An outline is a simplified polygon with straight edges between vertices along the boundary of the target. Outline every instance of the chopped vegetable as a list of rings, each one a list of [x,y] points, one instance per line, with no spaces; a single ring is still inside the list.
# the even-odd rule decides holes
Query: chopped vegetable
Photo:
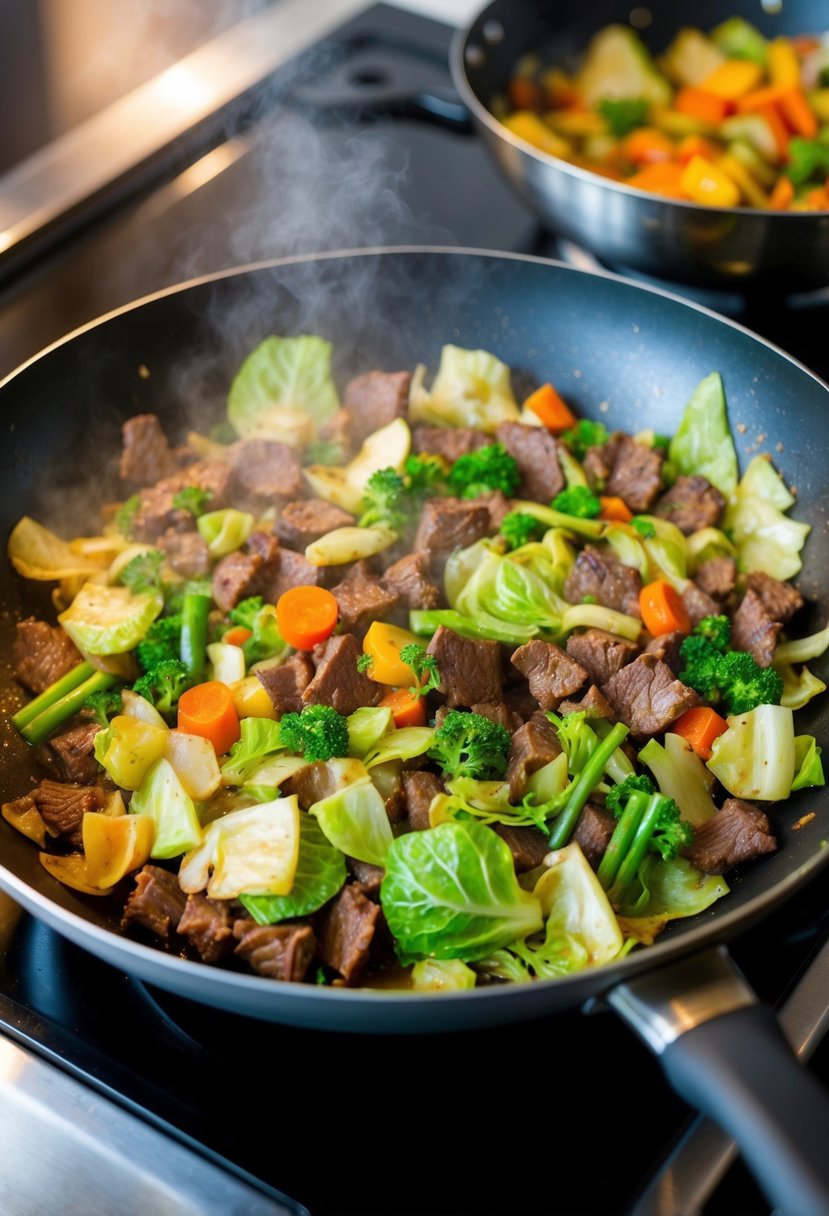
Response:
[[[146,672],[133,686],[133,691],[146,699],[163,715],[169,715],[174,712],[182,693],[192,685],[192,679],[185,664],[177,659],[164,659]]]
[[[363,643],[364,656],[357,662],[360,669],[366,671],[372,679],[381,684],[397,687],[411,685],[414,673],[413,669],[402,656],[402,652],[407,646],[420,645],[415,634],[398,626],[382,621],[373,621],[367,630]]]
[[[307,705],[299,713],[293,712],[284,714],[279,724],[279,737],[282,745],[290,751],[301,755],[309,762],[347,756],[349,749],[349,740],[346,719],[329,705]]]
[[[27,742],[33,745],[39,744],[82,708],[90,696],[98,692],[109,689],[118,682],[117,677],[101,671],[94,671],[79,684],[75,684],[67,691],[53,699],[52,695],[63,682],[59,680],[40,696],[47,696],[48,704],[41,703],[44,707],[19,727],[20,733]],[[78,669],[88,665],[80,664],[74,670],[76,675]],[[35,702],[25,708],[29,710]],[[21,714],[15,716],[19,722]]]
[[[519,512],[509,512],[504,517],[500,526],[500,533],[504,538],[511,549],[516,549],[539,537],[544,532],[544,525],[534,516]]]
[[[413,673],[417,682],[415,686],[409,689],[412,694],[419,697],[439,688],[441,680],[437,662],[434,656],[427,653],[426,648],[418,641],[411,641],[400,650],[400,659]]]
[[[84,703],[83,708],[89,710],[97,722],[103,727],[107,727],[112,717],[122,713],[122,695],[120,687],[111,687],[106,689],[102,689],[89,695]]]
[[[183,598],[181,614],[180,657],[192,679],[199,680],[204,674],[206,667],[207,626],[211,600],[209,596],[194,592],[186,592]]]
[[[318,586],[307,585],[292,588],[281,595],[276,606],[276,620],[281,635],[288,644],[299,650],[309,650],[330,636],[337,624],[339,609],[337,601],[330,591]]]
[[[672,732],[686,740],[703,760],[708,760],[711,756],[713,741],[728,729],[728,723],[710,707],[691,707],[672,723]]]
[[[117,580],[135,594],[148,590],[161,590],[161,578],[160,571],[164,556],[163,551],[156,549],[148,549],[134,556],[119,572]]]
[[[561,438],[569,447],[575,457],[580,460],[584,458],[588,447],[599,446],[607,442],[609,435],[607,429],[603,423],[582,417],[575,426],[561,433]]]
[[[555,434],[559,434],[563,431],[578,424],[576,417],[551,383],[549,382],[542,385],[527,397],[523,404],[523,408],[535,414],[547,428]]]
[[[399,688],[388,691],[381,699],[379,705],[384,708],[389,708],[396,728],[425,726],[428,720],[427,709],[419,693],[406,688]]]
[[[474,498],[492,491],[499,490],[509,497],[517,491],[521,478],[515,458],[499,443],[493,443],[462,456],[453,464],[448,479],[451,492],[461,498]]]
[[[204,514],[208,503],[212,497],[212,490],[204,489],[194,485],[184,487],[174,495],[173,506],[177,509],[187,511],[196,518]]]
[[[240,737],[240,726],[231,691],[228,686],[218,681],[207,681],[185,690],[179,697],[177,725],[179,730],[206,738],[212,743],[217,755],[224,755]]]
[[[257,436],[285,440],[286,421],[291,427],[296,424],[284,411],[305,411],[317,427],[338,408],[339,400],[330,372],[331,344],[317,336],[284,337],[270,336],[259,344],[245,359],[232,382],[228,397],[228,418],[235,431],[244,438]]]
[[[445,774],[452,776],[466,776],[483,779],[500,776],[505,773],[511,738],[508,730],[480,714],[461,710],[450,710],[436,730],[428,752],[429,756],[439,764]]]
[[[643,586],[639,595],[639,605],[643,622],[646,628],[654,637],[677,631],[684,633],[690,632],[690,619],[679,594],[669,582],[659,579]]]
[[[108,655],[124,653],[133,649],[144,637],[151,623],[159,614],[163,606],[163,598],[157,590],[147,590],[135,595],[127,588],[88,582],[82,586],[69,608],[59,614],[58,620],[80,650],[93,655]]]
[[[587,486],[577,485],[562,490],[552,501],[551,508],[563,514],[585,519],[595,519],[601,512],[602,506],[599,498],[591,492]]]

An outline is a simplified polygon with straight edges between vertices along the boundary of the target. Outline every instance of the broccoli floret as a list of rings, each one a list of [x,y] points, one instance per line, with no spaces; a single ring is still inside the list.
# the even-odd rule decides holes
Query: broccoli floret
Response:
[[[553,509],[578,518],[591,519],[595,518],[601,513],[601,504],[599,498],[591,492],[587,486],[581,485],[574,485],[563,490],[553,498],[551,505]]]
[[[255,618],[263,606],[263,598],[259,596],[252,596],[241,600],[237,604],[229,613],[229,619],[235,625],[243,627],[253,631]]]
[[[729,716],[748,712],[761,704],[779,704],[783,691],[783,679],[772,667],[762,668],[748,651],[730,650],[731,621],[725,615],[712,615],[702,619],[682,644],[679,652],[684,664],[678,678],[713,704],[722,702]]]
[[[181,614],[174,614],[156,619],[150,626],[144,639],[138,643],[135,653],[142,671],[146,673],[165,659],[180,659],[180,642],[182,619]]]
[[[302,755],[307,761],[326,761],[334,757],[343,757],[348,754],[349,742],[346,719],[332,707],[324,705],[310,705],[304,707],[300,713],[292,712],[283,715],[280,721],[280,736],[282,744],[291,752]]]
[[[622,138],[637,128],[646,124],[649,110],[649,101],[645,98],[636,98],[632,97],[622,98],[605,97],[601,99],[598,104],[599,111],[606,121],[612,135],[617,138]]]
[[[133,522],[140,505],[140,498],[139,494],[134,494],[121,504],[114,517],[115,525],[119,533],[127,539],[131,539]]]
[[[694,627],[692,633],[707,640],[723,654],[729,650],[731,639],[731,622],[729,617],[725,615],[710,615],[702,618]]]
[[[499,489],[508,497],[514,496],[522,479],[516,461],[500,443],[493,443],[462,456],[453,464],[449,476],[449,486],[452,493],[461,498],[473,498]]]
[[[108,726],[111,718],[119,714],[122,708],[121,688],[105,688],[92,693],[83,703],[83,707],[91,712],[97,722],[104,728]]]
[[[693,633],[683,640],[680,649],[680,656],[684,665],[678,674],[680,681],[690,687],[710,701],[715,702],[719,699],[719,665],[723,657],[721,652],[708,639]]]
[[[161,589],[160,567],[164,559],[163,551],[156,549],[149,549],[144,552],[138,554],[123,567],[118,576],[118,581],[135,594],[151,589]]]
[[[396,532],[400,531],[406,520],[406,512],[404,508],[406,485],[402,476],[392,468],[388,467],[374,472],[368,479],[363,498],[363,513],[358,521],[358,526],[367,527],[378,525],[385,526]]]
[[[783,691],[783,679],[773,667],[761,667],[749,652],[731,651],[720,658],[718,673],[720,691],[729,716],[745,713],[762,704],[779,704]]]
[[[616,818],[620,817],[631,794],[636,791],[650,795],[656,791],[653,781],[646,774],[631,774],[621,782],[613,785],[608,792],[605,803],[606,807]]]
[[[802,185],[812,180],[824,179],[829,171],[829,145],[821,139],[810,140],[794,136],[789,144],[787,165],[783,171],[795,185]]]
[[[180,696],[194,682],[185,664],[178,658],[163,660],[146,672],[133,686],[133,691],[147,699],[162,715],[169,715],[174,711]]]
[[[605,804],[617,817],[618,821],[598,868],[597,875],[612,904],[617,907],[621,904],[647,852],[657,852],[665,861],[675,857],[681,848],[691,843],[694,834],[691,825],[682,820],[680,809],[674,800],[658,792],[648,776],[633,774],[610,790]]]
[[[579,460],[583,460],[588,448],[601,445],[607,442],[609,435],[606,427],[602,423],[587,419],[580,419],[576,426],[565,431],[561,434],[560,439],[566,443],[575,457]]]
[[[373,660],[371,655],[363,651],[357,658],[356,663],[357,670],[362,673],[365,673],[371,667]]]
[[[212,497],[212,490],[204,489],[194,485],[189,485],[184,487],[173,496],[173,504],[175,508],[187,511],[197,518],[205,512],[207,504]]]
[[[482,715],[468,711],[450,710],[435,733],[427,755],[439,764],[445,774],[453,777],[462,776],[480,779],[493,779],[504,776],[511,740],[510,732],[503,726],[490,720]]]
[[[637,532],[641,536],[645,539],[651,538],[656,535],[656,528],[652,521],[640,516],[634,516],[631,521],[631,525]]]
[[[658,813],[648,841],[648,851],[659,853],[664,860],[669,860],[677,856],[679,849],[692,843],[694,833],[691,824],[681,818],[680,808],[673,799],[661,796]]]
[[[405,464],[405,476],[409,493],[424,496],[439,494],[442,490],[448,474],[448,465],[439,455],[426,453],[407,457]]]
[[[500,526],[500,532],[511,549],[518,548],[543,534],[545,529],[543,524],[533,516],[525,513],[517,512],[510,512],[504,516]]]
[[[427,653],[424,645],[418,642],[413,642],[402,647],[400,651],[400,660],[412,669],[417,681],[410,691],[418,695],[424,695],[440,686],[440,675],[435,657]]]

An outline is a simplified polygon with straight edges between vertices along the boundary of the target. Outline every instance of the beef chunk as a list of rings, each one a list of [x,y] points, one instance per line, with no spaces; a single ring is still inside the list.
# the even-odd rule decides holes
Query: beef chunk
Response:
[[[356,884],[347,884],[334,899],[323,919],[320,944],[320,954],[324,963],[340,974],[347,983],[358,983],[368,964],[371,947],[381,912],[380,907],[366,897]]]
[[[680,654],[681,646],[687,635],[676,630],[651,639],[644,648],[644,653],[653,655],[667,664],[675,674],[679,674],[684,664]]]
[[[354,516],[337,506],[316,498],[289,502],[283,509],[276,523],[276,534],[282,543],[292,549],[304,552],[306,547],[327,533],[341,527],[350,526],[356,522]]]
[[[275,603],[284,592],[297,586],[320,585],[324,582],[325,572],[323,567],[313,565],[301,554],[289,549],[280,549],[278,562],[268,563],[263,568],[261,593],[267,602]]]
[[[323,644],[315,649],[316,671],[312,680],[302,692],[302,699],[304,704],[326,704],[332,706],[339,712],[347,716],[361,706],[375,706],[383,695],[383,687],[358,670],[356,663],[362,650],[353,634],[345,633],[332,636]]]
[[[464,638],[445,626],[439,626],[427,648],[427,653],[436,658],[440,680],[439,691],[446,695],[448,707],[470,706],[476,703],[501,701],[502,684],[500,643],[492,641],[482,641]]]
[[[140,491],[138,509],[133,519],[132,532],[135,539],[154,543],[170,526],[189,531],[192,527],[192,513],[175,508],[174,499],[178,492],[190,485],[210,493],[209,506],[211,510],[222,508],[227,500],[232,471],[228,461],[196,461],[183,470]]]
[[[555,710],[564,698],[572,695],[584,684],[588,677],[586,670],[563,650],[554,644],[538,640],[532,640],[515,650],[511,658],[512,664],[528,679],[530,692],[543,710]]]
[[[209,572],[211,561],[207,544],[196,529],[186,531],[168,527],[159,542],[159,547],[164,550],[171,565],[176,572],[186,578],[192,578],[204,576]]]
[[[466,548],[490,533],[490,514],[486,505],[476,500],[465,500],[451,497],[428,499],[424,504],[413,547],[415,552],[425,553],[428,560],[430,575],[434,577],[441,576],[447,559],[456,548]]]
[[[595,804],[588,801],[581,812],[575,826],[572,839],[579,845],[592,869],[596,870],[605,852],[616,825],[613,815]]]
[[[558,756],[562,749],[554,726],[544,712],[536,711],[529,720],[513,733],[505,777],[509,785],[510,802],[519,802],[526,794],[528,777]]]
[[[496,438],[516,461],[522,479],[519,489],[519,496],[546,504],[563,489],[565,482],[558,462],[556,440],[546,427],[527,426],[516,422],[503,422],[498,427],[495,434]]]
[[[695,582],[700,589],[717,601],[725,601],[734,590],[736,579],[736,564],[735,559],[727,556],[718,556],[709,559],[701,564],[695,575]]]
[[[175,456],[157,416],[153,414],[143,414],[131,417],[122,425],[122,438],[123,446],[119,464],[119,473],[122,479],[146,486],[173,475],[177,467]]]
[[[692,627],[705,617],[711,615],[717,615],[720,611],[720,606],[715,600],[691,580],[685,586],[681,594],[682,601],[687,613]]]
[[[276,440],[261,438],[239,440],[229,448],[227,454],[233,477],[233,498],[255,509],[262,509],[271,506],[281,507],[286,503],[301,496],[305,486],[300,461],[294,449],[285,443]]]
[[[732,867],[776,850],[777,842],[767,815],[756,806],[741,799],[732,797],[727,799],[719,811],[695,831],[693,842],[683,850],[683,854],[697,867],[707,873],[722,874]]]
[[[49,740],[46,746],[55,758],[58,768],[67,781],[84,785],[92,783],[97,779],[100,769],[94,754],[94,740],[101,726],[96,722],[90,722],[81,724]]]
[[[771,664],[779,633],[782,627],[781,622],[770,616],[761,598],[753,589],[749,587],[732,619],[731,645],[736,649],[749,651],[760,666],[767,667]]]
[[[281,791],[286,796],[296,795],[301,808],[306,811],[317,802],[332,795],[342,788],[343,784],[336,772],[324,761],[315,761],[304,765],[282,782]]]
[[[398,418],[406,418],[408,410],[409,392],[412,376],[410,371],[388,373],[374,369],[353,379],[346,385],[343,396],[343,406],[350,416],[351,423],[350,430],[352,441],[358,447],[370,434]]]
[[[259,556],[267,567],[274,568],[280,560],[281,555],[279,539],[272,531],[258,530],[251,533],[247,542],[247,551]]]
[[[409,609],[432,609],[438,606],[441,598],[441,591],[428,577],[427,559],[425,553],[412,553],[403,557],[388,567],[381,579],[383,585],[398,596],[403,605]]]
[[[126,903],[121,921],[122,931],[136,924],[152,932],[165,941],[169,939],[171,931],[176,929],[183,915],[186,903],[186,896],[179,886],[177,876],[158,866],[149,864],[144,866],[135,877],[135,886]]]
[[[349,872],[353,875],[360,890],[369,898],[379,897],[381,884],[385,873],[383,867],[362,861],[348,856],[346,862]]]
[[[761,571],[753,571],[747,577],[747,587],[759,597],[767,614],[773,619],[785,624],[803,605],[804,601],[797,589],[790,584],[781,581]]]
[[[507,844],[512,855],[514,867],[517,874],[525,873],[541,865],[550,848],[547,838],[538,828],[531,826],[515,826],[499,823],[493,823],[492,828]]]
[[[82,656],[70,638],[61,627],[31,617],[17,623],[15,640],[12,647],[12,662],[15,678],[35,695],[40,693],[82,661]]]
[[[398,601],[397,595],[386,587],[376,578],[362,576],[347,578],[331,589],[338,603],[340,628],[345,632],[352,633],[361,639],[373,621],[384,619],[395,607]]]
[[[493,439],[484,432],[464,427],[438,427],[416,426],[412,432],[412,446],[415,454],[427,453],[440,456],[450,465],[456,462],[460,457],[491,443]]]
[[[589,628],[583,633],[570,635],[566,644],[567,653],[584,668],[591,680],[596,684],[602,685],[639,653],[639,647],[634,643],[613,634],[597,628]]]
[[[504,518],[512,509],[512,502],[501,490],[493,490],[477,496],[475,502],[486,505],[490,516],[490,532],[494,533],[498,531]]]
[[[258,554],[234,551],[221,558],[214,569],[211,582],[213,599],[223,612],[229,612],[243,599],[259,593],[260,577],[263,566],[262,558]]]
[[[615,720],[614,712],[599,688],[595,684],[591,684],[581,700],[567,700],[561,703],[557,712],[562,715],[575,712],[584,712],[587,718],[600,718],[608,720]]]
[[[630,435],[619,435],[612,442],[613,464],[611,473],[605,484],[605,491],[609,496],[620,495],[634,513],[648,512],[662,489],[661,471],[664,458],[664,451],[647,447],[637,442]]]
[[[233,943],[233,936],[229,905],[226,901],[211,900],[202,893],[189,895],[182,915],[177,927],[177,932],[189,939],[203,961],[210,964],[218,963],[229,951]]]
[[[429,820],[429,808],[434,797],[445,792],[443,784],[434,773],[427,771],[404,771],[402,777],[408,808],[409,827],[413,830],[426,830],[431,826]]]
[[[602,691],[619,719],[627,725],[635,737],[649,737],[663,732],[686,710],[701,703],[699,696],[676,678],[668,665],[651,654],[643,654],[624,667],[604,685]]]
[[[579,604],[588,596],[602,605],[636,617],[640,618],[639,597],[642,583],[639,571],[624,564],[610,554],[602,551],[591,545],[586,545],[579,553],[564,586],[564,596],[570,603]]]
[[[678,476],[672,487],[661,495],[653,510],[653,514],[670,521],[686,535],[706,527],[715,527],[719,525],[726,503],[725,498],[715,486],[702,475]]]
[[[519,729],[523,724],[523,719],[517,714],[503,701],[489,701],[475,703],[470,707],[473,713],[477,713],[495,723],[503,726],[511,733]]]
[[[301,696],[314,677],[315,669],[311,660],[304,652],[298,652],[279,665],[257,668],[256,674],[272,702],[279,717],[288,712],[301,712],[304,703]]]
[[[102,788],[95,786],[58,782],[46,777],[31,793],[31,797],[47,827],[76,847],[82,847],[81,827],[84,813],[99,811],[106,801]]]
[[[602,492],[612,471],[613,463],[614,445],[602,445],[594,445],[587,448],[582,464],[590,487],[595,492]]]
[[[254,972],[266,978],[295,982],[303,981],[316,950],[316,940],[312,929],[308,924],[260,925],[248,918],[238,918],[233,925],[233,934],[238,943],[235,948],[235,953],[247,962]]]
[[[335,444],[342,449],[342,458],[347,457],[353,447],[351,431],[352,418],[350,413],[342,407],[338,407],[323,423],[319,429],[319,441]]]

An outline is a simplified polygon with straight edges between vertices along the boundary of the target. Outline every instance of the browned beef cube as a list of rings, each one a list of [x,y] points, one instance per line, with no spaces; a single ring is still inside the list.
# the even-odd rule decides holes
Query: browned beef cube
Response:
[[[630,435],[621,435],[616,439],[612,472],[606,482],[605,491],[609,496],[620,495],[634,513],[649,511],[662,489],[661,471],[664,458],[663,450],[650,448],[637,442]]]
[[[186,903],[186,896],[179,886],[177,876],[158,866],[149,864],[143,867],[135,877],[135,886],[126,903],[121,921],[121,929],[126,930],[134,923],[154,933],[165,941],[169,939],[171,931],[176,929],[182,917]]]
[[[595,445],[587,448],[582,464],[587,477],[590,488],[596,492],[602,492],[612,471],[615,445],[611,443],[606,445]]]
[[[341,527],[350,526],[356,522],[354,516],[335,505],[316,498],[286,503],[276,523],[276,533],[282,543],[292,549],[303,552],[307,546],[327,533]]]
[[[229,952],[233,942],[232,925],[228,902],[212,900],[202,893],[188,895],[184,910],[177,926],[177,932],[189,939],[201,958],[205,963],[214,964],[218,962]]]
[[[576,692],[588,678],[586,670],[563,650],[554,644],[535,639],[514,650],[511,660],[512,664],[528,679],[530,692],[543,710],[555,710],[563,699]]]
[[[398,596],[404,606],[409,609],[432,609],[438,606],[441,598],[440,589],[429,579],[426,555],[422,553],[413,553],[404,556],[387,568],[381,579],[383,585]]]
[[[365,896],[371,899],[379,897],[381,885],[385,874],[383,867],[371,864],[348,856],[346,862],[348,870],[356,878],[356,884]]]
[[[534,826],[514,826],[501,823],[493,823],[492,828],[507,844],[512,855],[515,872],[520,875],[541,865],[550,848],[546,835]]]
[[[567,653],[583,667],[591,680],[596,684],[602,685],[623,666],[634,659],[639,652],[639,647],[634,643],[613,634],[597,628],[590,628],[582,633],[569,635],[566,645]]]
[[[272,531],[256,530],[249,535],[247,543],[247,551],[261,557],[266,567],[275,568],[280,561],[281,553],[279,539]]]
[[[392,591],[388,589],[376,578],[363,576],[346,579],[333,587],[332,592],[337,601],[339,609],[339,622],[342,630],[362,638],[372,622],[385,619],[394,609],[398,601],[398,596]]]
[[[413,547],[414,551],[427,554],[431,577],[441,576],[447,559],[455,549],[468,547],[489,534],[491,522],[489,510],[486,505],[477,501],[446,497],[427,500],[424,504]]]
[[[690,580],[684,587],[681,594],[682,601],[687,613],[692,627],[705,617],[718,614],[720,610],[719,604],[709,595],[700,588],[694,581]]]
[[[735,649],[749,651],[760,666],[767,667],[771,664],[782,624],[769,615],[760,597],[753,589],[749,588],[743,597],[732,619],[731,644]]]
[[[284,592],[297,586],[322,585],[325,573],[325,568],[313,565],[301,554],[288,549],[280,549],[278,562],[267,566],[263,571],[261,593],[267,602],[275,603]]]
[[[564,586],[564,596],[570,603],[579,604],[587,597],[602,605],[625,613],[640,618],[639,597],[642,583],[639,571],[624,564],[610,554],[587,544],[579,553]]]
[[[695,831],[693,842],[683,850],[683,854],[697,867],[707,873],[722,874],[734,866],[777,850],[777,841],[767,815],[756,806],[741,799],[732,797],[727,799],[719,811]]]
[[[492,438],[484,432],[465,427],[439,427],[417,426],[412,429],[412,447],[415,454],[426,453],[441,456],[449,465],[453,464],[462,456],[492,443]]]
[[[615,715],[611,707],[597,685],[591,684],[581,700],[565,700],[558,708],[558,713],[562,715],[577,712],[584,712],[587,718],[600,718],[608,720],[615,720]]]
[[[381,912],[380,907],[365,896],[356,884],[347,884],[329,906],[323,918],[320,943],[320,954],[324,963],[339,973],[348,984],[357,983],[367,968],[371,949]]]
[[[573,832],[572,840],[578,843],[592,869],[596,870],[603,856],[615,828],[616,821],[612,814],[588,800],[580,814]]]
[[[695,581],[702,591],[718,601],[725,601],[734,589],[736,580],[736,564],[735,559],[727,556],[718,556],[709,559],[701,564],[694,577]]]
[[[556,440],[546,427],[527,426],[516,422],[502,422],[496,430],[496,438],[516,461],[522,479],[519,489],[519,496],[546,504],[563,489],[565,482],[558,462]]]
[[[100,767],[94,755],[94,744],[96,735],[101,728],[97,722],[88,722],[79,725],[48,740],[46,746],[55,759],[59,771],[66,781],[83,785],[93,783],[99,775]]]
[[[439,691],[446,695],[448,707],[470,706],[478,702],[501,701],[502,689],[502,674],[500,644],[496,642],[463,638],[452,630],[440,625],[427,647],[427,652],[436,659],[440,680]]]
[[[754,571],[747,575],[747,587],[759,597],[767,614],[773,619],[785,624],[802,607],[804,602],[802,597],[795,587],[779,580],[762,571]]]
[[[186,530],[192,529],[192,513],[175,508],[174,500],[179,491],[190,486],[209,492],[209,510],[219,509],[226,504],[232,472],[228,461],[196,461],[185,469],[139,492],[139,505],[132,524],[132,533],[135,539],[154,542],[170,527],[176,527]]]
[[[159,541],[159,547],[165,551],[168,560],[175,571],[185,578],[204,576],[209,572],[211,561],[207,545],[198,530],[179,530],[175,528],[168,528]]]
[[[490,516],[490,532],[494,533],[498,531],[504,518],[512,509],[512,502],[501,490],[495,490],[476,496],[475,502],[486,505]]]
[[[143,486],[151,485],[174,474],[177,466],[174,454],[157,416],[153,414],[141,414],[126,420],[122,427],[122,438],[123,446],[119,464],[119,473],[122,479],[135,482]]]
[[[536,711],[529,720],[513,733],[505,779],[509,783],[510,802],[519,802],[526,794],[528,777],[558,756],[562,749],[554,726],[544,712]]]
[[[538,703],[531,693],[525,679],[512,667],[508,668],[518,683],[505,688],[504,695],[504,701],[512,712],[523,722],[527,722],[538,709]]]
[[[43,820],[51,830],[79,848],[82,843],[81,829],[84,813],[100,811],[106,801],[103,790],[97,786],[58,782],[46,777],[31,792],[31,796]]]
[[[684,664],[680,653],[682,644],[687,635],[677,631],[670,632],[653,638],[645,646],[644,653],[653,655],[667,664],[675,674],[679,674]]]
[[[258,554],[234,551],[221,558],[214,569],[211,582],[213,599],[223,612],[229,612],[243,599],[259,593],[263,563],[262,559]]]
[[[306,811],[317,802],[334,794],[342,787],[342,782],[326,761],[315,761],[304,765],[282,782],[281,791],[286,796],[296,795],[301,809]]]
[[[82,656],[73,642],[61,627],[31,617],[17,623],[15,640],[12,647],[12,664],[16,679],[35,695],[40,693],[82,661]]]
[[[715,486],[702,475],[678,476],[673,486],[660,496],[653,510],[653,514],[670,521],[686,535],[706,527],[715,527],[719,525],[726,503],[725,498]]]
[[[499,725],[503,726],[512,733],[520,728],[523,724],[523,719],[516,713],[503,701],[489,701],[475,703],[470,707],[473,712],[485,717]]]
[[[701,703],[699,695],[678,680],[669,666],[651,654],[643,654],[625,666],[603,686],[602,691],[619,719],[629,727],[633,735],[640,738],[653,736],[664,731],[686,710]]]
[[[272,506],[280,507],[289,501],[300,497],[305,487],[300,461],[294,449],[285,443],[276,440],[261,438],[239,440],[229,448],[227,454],[233,476],[233,499],[256,509]]]
[[[255,673],[271,700],[279,717],[288,712],[300,712],[304,704],[302,695],[314,676],[315,668],[310,658],[304,652],[298,652],[283,663],[278,665],[257,668]]]
[[[409,370],[390,373],[374,370],[356,377],[346,385],[343,396],[343,406],[350,416],[352,442],[358,447],[370,434],[398,418],[406,418],[408,410],[409,391],[412,375]]]
[[[383,687],[358,670],[357,661],[362,649],[353,634],[346,633],[331,636],[322,646],[315,648],[316,673],[301,695],[304,704],[327,704],[346,716],[362,706],[375,706],[384,693]]]
[[[407,800],[409,825],[414,830],[427,830],[431,825],[429,821],[429,809],[434,797],[445,792],[443,784],[434,773],[427,771],[406,771],[402,775],[403,785]]]
[[[238,918],[233,925],[233,934],[238,943],[235,948],[235,953],[247,962],[253,971],[264,977],[292,982],[302,982],[316,951],[316,941],[312,928],[306,924],[260,925],[246,918]]]
[[[350,413],[341,406],[324,421],[319,430],[319,437],[320,441],[333,444],[340,447],[343,461],[350,453],[353,446],[351,431],[352,419]]]

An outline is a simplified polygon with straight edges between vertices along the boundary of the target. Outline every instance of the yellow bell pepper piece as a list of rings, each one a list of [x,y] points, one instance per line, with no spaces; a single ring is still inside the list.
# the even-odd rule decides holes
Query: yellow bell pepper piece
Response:
[[[83,815],[82,834],[86,867],[86,881],[93,887],[104,888],[113,886],[129,872],[139,868],[149,860],[155,833],[155,823],[151,816],[140,814],[127,814],[115,817],[93,812],[88,812]]]
[[[752,60],[733,59],[727,61],[716,68],[699,84],[699,88],[726,100],[735,100],[756,89],[762,80],[763,68]]]
[[[769,196],[760,186],[746,167],[740,161],[730,154],[726,154],[717,161],[717,167],[723,171],[734,183],[739,189],[745,201],[754,207],[765,208],[769,207]]]
[[[772,84],[787,87],[797,87],[801,85],[801,76],[799,60],[792,44],[787,38],[780,36],[771,41],[768,48],[768,66],[769,74]]]
[[[275,720],[278,716],[274,706],[264,687],[256,675],[250,675],[234,682],[229,685],[235,709],[240,718],[249,717],[260,717]]]
[[[375,621],[370,625],[363,642],[363,651],[371,657],[371,663],[367,674],[374,680],[380,683],[397,687],[409,687],[417,681],[411,668],[400,659],[400,652],[404,646],[421,641],[417,636],[406,629],[379,621]]]
[[[691,201],[715,207],[733,207],[738,205],[740,200],[740,192],[733,180],[716,165],[704,157],[697,155],[690,160],[682,176],[680,184],[682,189]]]
[[[532,111],[519,110],[503,118],[503,125],[513,134],[552,156],[567,157],[571,151],[571,145],[563,138],[551,129],[545,121]]]

